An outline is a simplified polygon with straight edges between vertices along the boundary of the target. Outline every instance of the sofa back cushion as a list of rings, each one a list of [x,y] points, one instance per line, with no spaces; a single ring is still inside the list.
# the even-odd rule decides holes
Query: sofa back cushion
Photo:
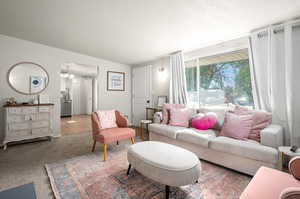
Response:
[[[219,131],[221,131],[222,127],[224,122],[225,114],[227,111],[233,111],[235,106],[231,104],[224,106],[208,106],[202,107],[199,109],[199,113],[205,113],[212,112],[216,113],[217,117],[218,118],[216,124],[211,128]]]
[[[256,141],[260,142],[261,138],[260,134],[262,130],[271,124],[272,120],[272,114],[268,112],[260,110],[252,110],[246,107],[238,106],[237,105],[233,113],[240,115],[247,115],[252,114],[253,116],[252,121],[253,119],[253,121],[250,133],[248,138]]]
[[[97,111],[97,113],[99,120],[99,124],[100,122],[101,129],[113,128],[117,127],[116,118],[115,110],[106,110],[104,111]]]
[[[252,115],[237,115],[233,113],[228,112],[225,114],[225,118],[222,130],[221,131],[220,136],[230,137],[233,138],[237,139],[246,140],[248,137],[249,136],[252,124]]]
[[[173,126],[189,127],[189,123],[190,109],[186,108],[171,108],[170,111],[170,119],[169,124]]]

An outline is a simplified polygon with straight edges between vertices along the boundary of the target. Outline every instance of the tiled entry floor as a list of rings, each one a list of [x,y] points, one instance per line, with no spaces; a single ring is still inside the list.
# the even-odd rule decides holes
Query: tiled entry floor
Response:
[[[74,115],[76,116],[69,117],[65,117],[61,118],[61,134],[64,135],[75,134],[77,133],[90,132],[92,131],[91,122],[91,116],[89,115]]]

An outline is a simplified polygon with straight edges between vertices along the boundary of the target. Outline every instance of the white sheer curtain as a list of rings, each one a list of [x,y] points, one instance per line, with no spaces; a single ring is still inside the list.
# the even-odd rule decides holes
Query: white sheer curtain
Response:
[[[284,128],[285,132],[285,144],[288,144],[300,146],[300,64],[300,21],[292,21],[287,23],[269,27],[252,33],[250,40],[252,56],[252,67],[251,71],[253,75],[252,81],[254,98],[257,108],[264,109],[273,113],[273,123],[281,124]]]
[[[170,55],[170,82],[169,99],[170,103],[179,104],[187,104],[187,92],[186,81],[185,70],[183,54],[181,51]]]

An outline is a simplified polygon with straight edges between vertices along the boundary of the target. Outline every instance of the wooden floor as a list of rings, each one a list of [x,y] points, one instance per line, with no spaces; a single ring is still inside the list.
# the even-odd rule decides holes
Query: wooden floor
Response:
[[[81,133],[87,132],[91,132],[92,131],[91,122],[91,116],[89,115],[78,115],[70,117],[65,117],[61,118],[61,131],[62,135],[67,135]]]

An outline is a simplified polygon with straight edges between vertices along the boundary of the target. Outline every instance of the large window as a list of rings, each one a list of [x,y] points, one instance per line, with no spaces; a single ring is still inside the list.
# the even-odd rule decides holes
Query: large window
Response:
[[[218,105],[231,103],[246,106],[253,106],[253,102],[249,62],[247,50],[241,50],[233,52],[210,57],[196,59],[186,62],[186,77],[189,100],[192,106],[197,107],[200,105]]]

